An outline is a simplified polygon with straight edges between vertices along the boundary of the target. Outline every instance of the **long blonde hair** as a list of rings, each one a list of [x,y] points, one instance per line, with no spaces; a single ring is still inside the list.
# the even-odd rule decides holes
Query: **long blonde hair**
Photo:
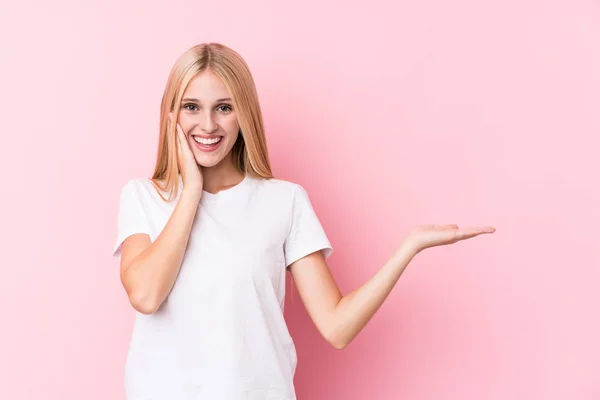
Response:
[[[204,43],[192,47],[180,56],[171,70],[161,102],[160,117],[160,132],[157,159],[152,179],[154,185],[169,193],[168,200],[159,193],[165,201],[170,201],[177,197],[179,189],[177,153],[176,127],[179,106],[186,88],[195,75],[209,69],[221,79],[231,95],[240,128],[240,135],[231,151],[234,167],[239,171],[250,175],[267,179],[273,178],[268,155],[262,115],[254,81],[247,64],[237,52],[219,43]],[[172,124],[169,118],[169,112],[173,112],[174,119]]]

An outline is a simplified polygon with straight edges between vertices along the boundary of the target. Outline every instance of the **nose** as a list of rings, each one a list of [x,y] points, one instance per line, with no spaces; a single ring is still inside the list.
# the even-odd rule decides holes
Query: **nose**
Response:
[[[211,133],[215,131],[218,127],[213,117],[212,113],[208,112],[201,123],[201,129],[206,133]]]

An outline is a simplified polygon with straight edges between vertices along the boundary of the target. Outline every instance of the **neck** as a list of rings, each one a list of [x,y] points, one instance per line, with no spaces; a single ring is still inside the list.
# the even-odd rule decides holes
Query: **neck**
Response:
[[[245,175],[234,167],[232,163],[221,163],[215,166],[206,168],[201,166],[203,177],[203,190],[214,194],[232,187],[238,184],[243,180]]]

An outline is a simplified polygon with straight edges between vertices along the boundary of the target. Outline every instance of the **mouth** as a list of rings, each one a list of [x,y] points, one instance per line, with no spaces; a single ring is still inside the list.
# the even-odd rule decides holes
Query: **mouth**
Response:
[[[223,136],[216,136],[210,137],[193,135],[192,138],[195,144],[198,149],[204,152],[208,152],[215,151],[219,147],[222,142]]]

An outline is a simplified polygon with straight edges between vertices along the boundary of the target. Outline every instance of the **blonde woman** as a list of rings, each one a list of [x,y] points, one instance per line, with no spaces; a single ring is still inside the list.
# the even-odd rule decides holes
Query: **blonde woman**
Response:
[[[178,59],[170,73],[161,104],[158,156],[152,179],[131,179],[122,187],[114,256],[120,257],[120,277],[131,304],[137,312],[126,365],[125,386],[128,400],[182,400],[199,399],[222,400],[296,399],[293,381],[297,360],[295,347],[283,317],[286,271],[290,272],[302,300],[318,331],[335,349],[343,349],[352,341],[382,304],[413,257],[425,248],[452,243],[494,231],[493,227],[459,228],[455,225],[418,227],[413,230],[374,276],[353,292],[342,296],[325,262],[333,250],[304,189],[297,184],[274,178],[270,168],[262,116],[254,82],[246,63],[235,51],[216,42],[192,47]]]

